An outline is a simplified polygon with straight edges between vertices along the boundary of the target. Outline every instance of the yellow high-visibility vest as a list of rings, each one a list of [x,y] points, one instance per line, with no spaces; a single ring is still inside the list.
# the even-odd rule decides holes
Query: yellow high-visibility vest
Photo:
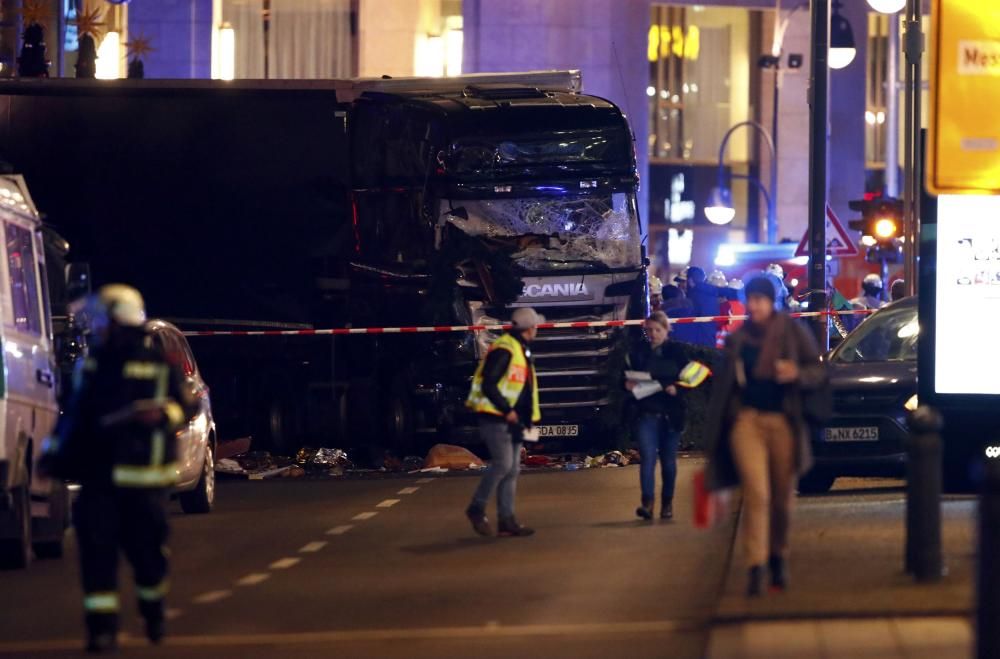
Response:
[[[541,419],[537,379],[534,369],[530,365],[523,345],[513,335],[504,333],[490,346],[487,356],[495,350],[507,350],[512,356],[506,372],[497,384],[501,394],[511,407],[515,406],[526,384],[529,373],[532,379],[532,422],[537,424]],[[482,391],[483,374],[486,358],[483,358],[474,375],[471,390],[465,406],[478,413],[484,413],[499,416],[504,416]]]

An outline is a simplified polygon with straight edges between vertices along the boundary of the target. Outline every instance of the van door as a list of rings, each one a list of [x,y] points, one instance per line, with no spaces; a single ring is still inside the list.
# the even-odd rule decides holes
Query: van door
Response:
[[[54,367],[52,361],[50,316],[45,306],[47,297],[43,287],[44,254],[32,221],[10,214],[4,214],[3,222],[5,248],[3,294],[3,311],[4,354],[7,370],[7,433],[14,433],[14,437],[26,436],[34,441],[36,456],[41,440],[53,430],[57,414]],[[38,482],[35,494],[47,495],[48,484]]]

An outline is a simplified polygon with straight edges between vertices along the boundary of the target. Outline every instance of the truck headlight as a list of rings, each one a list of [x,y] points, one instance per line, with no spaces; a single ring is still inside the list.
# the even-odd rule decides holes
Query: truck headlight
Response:
[[[918,395],[914,394],[908,399],[904,405],[904,408],[909,411],[914,411],[918,408],[919,404],[918,399]]]

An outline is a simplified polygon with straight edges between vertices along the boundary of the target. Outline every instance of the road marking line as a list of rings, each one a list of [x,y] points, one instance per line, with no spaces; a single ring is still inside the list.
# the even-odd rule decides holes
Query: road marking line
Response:
[[[426,484],[431,483],[436,479],[430,478],[422,478],[415,481],[415,482],[419,484]]]
[[[250,586],[257,585],[266,580],[271,576],[267,573],[252,573],[238,580],[236,584],[240,586]]]
[[[400,499],[386,499],[377,504],[375,508],[389,508],[400,502]]]
[[[340,525],[330,529],[325,533],[328,535],[342,535],[346,533],[354,527],[354,525]]]
[[[402,489],[397,492],[398,495],[407,495],[416,493],[420,488],[418,487],[407,487]]]
[[[168,647],[215,647],[234,646],[331,644],[354,642],[396,640],[481,639],[487,625],[463,627],[409,628],[339,630],[307,632],[209,635],[201,636],[169,636],[164,644]],[[610,636],[614,638],[636,634],[702,630],[706,626],[695,621],[679,620],[661,620],[663,621],[552,624],[501,626],[488,629],[491,638],[506,637]],[[14,642],[0,642],[0,653],[20,653],[79,649],[79,639],[72,639]],[[120,638],[120,645],[131,647],[149,646],[147,639],[136,637]]]
[[[379,513],[375,512],[362,512],[353,517],[352,520],[359,521],[367,520],[374,517]]]
[[[183,615],[183,610],[175,608],[168,608],[165,612],[165,618],[168,620],[173,620]]]
[[[307,544],[298,550],[301,553],[315,553],[323,549],[328,543],[324,541],[315,541]]]
[[[286,557],[274,562],[270,565],[270,569],[287,569],[299,563],[302,559],[295,557]]]
[[[207,592],[195,597],[193,601],[198,604],[208,604],[220,601],[229,597],[233,594],[231,590],[217,590]]]

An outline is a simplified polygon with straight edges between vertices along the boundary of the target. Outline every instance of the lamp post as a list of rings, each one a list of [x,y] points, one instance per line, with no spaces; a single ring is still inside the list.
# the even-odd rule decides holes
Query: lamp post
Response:
[[[826,212],[828,185],[828,143],[829,85],[828,46],[830,38],[830,0],[813,0],[811,7],[811,35],[812,51],[809,96],[810,114],[808,232],[808,246],[809,256],[808,285],[810,292],[809,311],[826,309]],[[828,346],[828,327],[826,317],[820,316],[815,319],[814,331],[821,350],[825,351]]]
[[[776,208],[777,163],[776,150],[772,137],[759,122],[748,120],[736,124],[727,131],[721,143],[718,156],[717,183],[705,211],[707,219],[714,224],[728,224],[736,214],[731,202],[731,191],[726,184],[724,162],[725,152],[730,138],[735,131],[745,126],[754,128],[759,132],[768,146],[770,154],[770,192],[765,188],[758,179],[752,176],[733,174],[731,178],[744,179],[756,184],[759,190],[763,193],[768,208],[767,229],[768,243],[776,243],[777,227]]]

